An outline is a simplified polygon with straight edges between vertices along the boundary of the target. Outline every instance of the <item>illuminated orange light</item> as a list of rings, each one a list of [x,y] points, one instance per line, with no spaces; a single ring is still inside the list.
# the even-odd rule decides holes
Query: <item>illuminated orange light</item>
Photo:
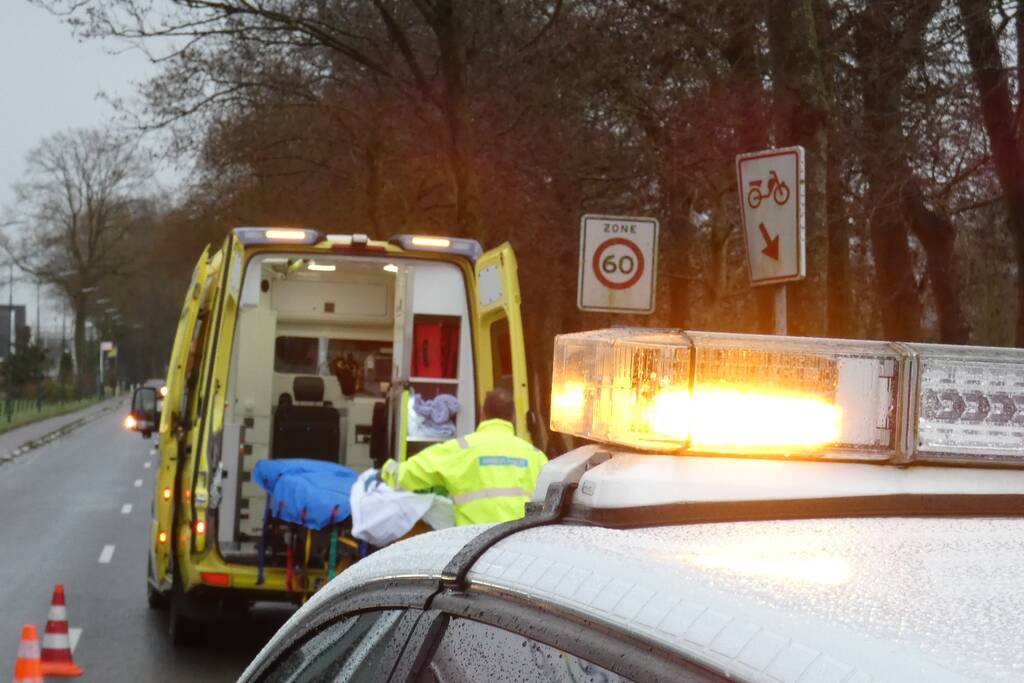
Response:
[[[836,441],[840,436],[841,412],[838,407],[816,396],[765,392],[757,389],[713,387],[696,389],[689,406],[690,447],[694,450],[730,450],[750,452],[806,451],[815,449]]]
[[[566,382],[553,391],[551,401],[552,420],[557,423],[569,425],[575,425],[578,420],[582,419],[586,401],[585,386],[582,382]]]
[[[441,248],[447,248],[451,246],[451,241],[446,238],[419,236],[414,236],[411,241],[414,246]]]
[[[304,240],[306,237],[306,233],[304,230],[290,229],[268,229],[265,233],[266,238],[271,240],[294,241]]]
[[[135,429],[137,425],[137,419],[132,415],[127,415],[124,420],[124,427],[129,430]]]
[[[158,541],[160,544],[164,544],[168,541],[168,536],[166,531],[160,531],[158,534]]]
[[[162,492],[162,496],[165,501],[169,501],[170,500],[172,495],[172,491],[170,487],[166,487]]]
[[[206,523],[202,520],[198,520],[195,525],[196,533],[200,535],[205,534],[206,530]]]

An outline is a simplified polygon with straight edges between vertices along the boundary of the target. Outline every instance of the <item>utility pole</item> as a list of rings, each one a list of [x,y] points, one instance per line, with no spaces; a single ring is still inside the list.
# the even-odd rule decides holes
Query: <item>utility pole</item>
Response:
[[[12,421],[13,373],[12,361],[14,353],[14,341],[16,338],[15,326],[16,316],[14,316],[13,301],[13,260],[9,264],[9,280],[8,284],[9,298],[7,311],[9,328],[8,333],[8,351],[5,366],[7,376],[6,389],[6,410],[8,422]]]

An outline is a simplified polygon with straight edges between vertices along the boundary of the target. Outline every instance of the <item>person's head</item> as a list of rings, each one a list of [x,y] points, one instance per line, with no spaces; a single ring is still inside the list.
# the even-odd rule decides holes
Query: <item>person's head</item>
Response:
[[[515,416],[515,408],[514,399],[511,393],[507,389],[501,388],[496,388],[487,393],[483,403],[481,420],[498,419],[514,422]]]

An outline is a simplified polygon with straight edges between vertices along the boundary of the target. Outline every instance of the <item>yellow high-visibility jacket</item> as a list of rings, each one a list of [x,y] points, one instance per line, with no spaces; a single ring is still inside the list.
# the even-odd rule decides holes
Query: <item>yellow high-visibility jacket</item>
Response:
[[[388,459],[381,471],[381,478],[396,490],[416,491],[440,486],[446,489],[453,500],[456,524],[461,525],[514,520],[524,516],[524,507],[535,485],[541,468],[547,461],[546,456],[528,442],[516,436],[512,423],[499,419],[482,421],[475,432],[431,446],[402,463]]]

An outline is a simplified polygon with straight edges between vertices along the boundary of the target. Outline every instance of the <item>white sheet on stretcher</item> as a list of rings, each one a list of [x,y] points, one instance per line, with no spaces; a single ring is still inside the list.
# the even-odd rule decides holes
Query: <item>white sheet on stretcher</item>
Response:
[[[408,533],[418,520],[422,520],[435,529],[454,527],[454,513],[452,501],[448,498],[430,493],[395,492],[379,478],[379,470],[371,469],[362,473],[357,479],[351,490],[352,522],[352,534],[356,538],[378,547],[387,545]]]

